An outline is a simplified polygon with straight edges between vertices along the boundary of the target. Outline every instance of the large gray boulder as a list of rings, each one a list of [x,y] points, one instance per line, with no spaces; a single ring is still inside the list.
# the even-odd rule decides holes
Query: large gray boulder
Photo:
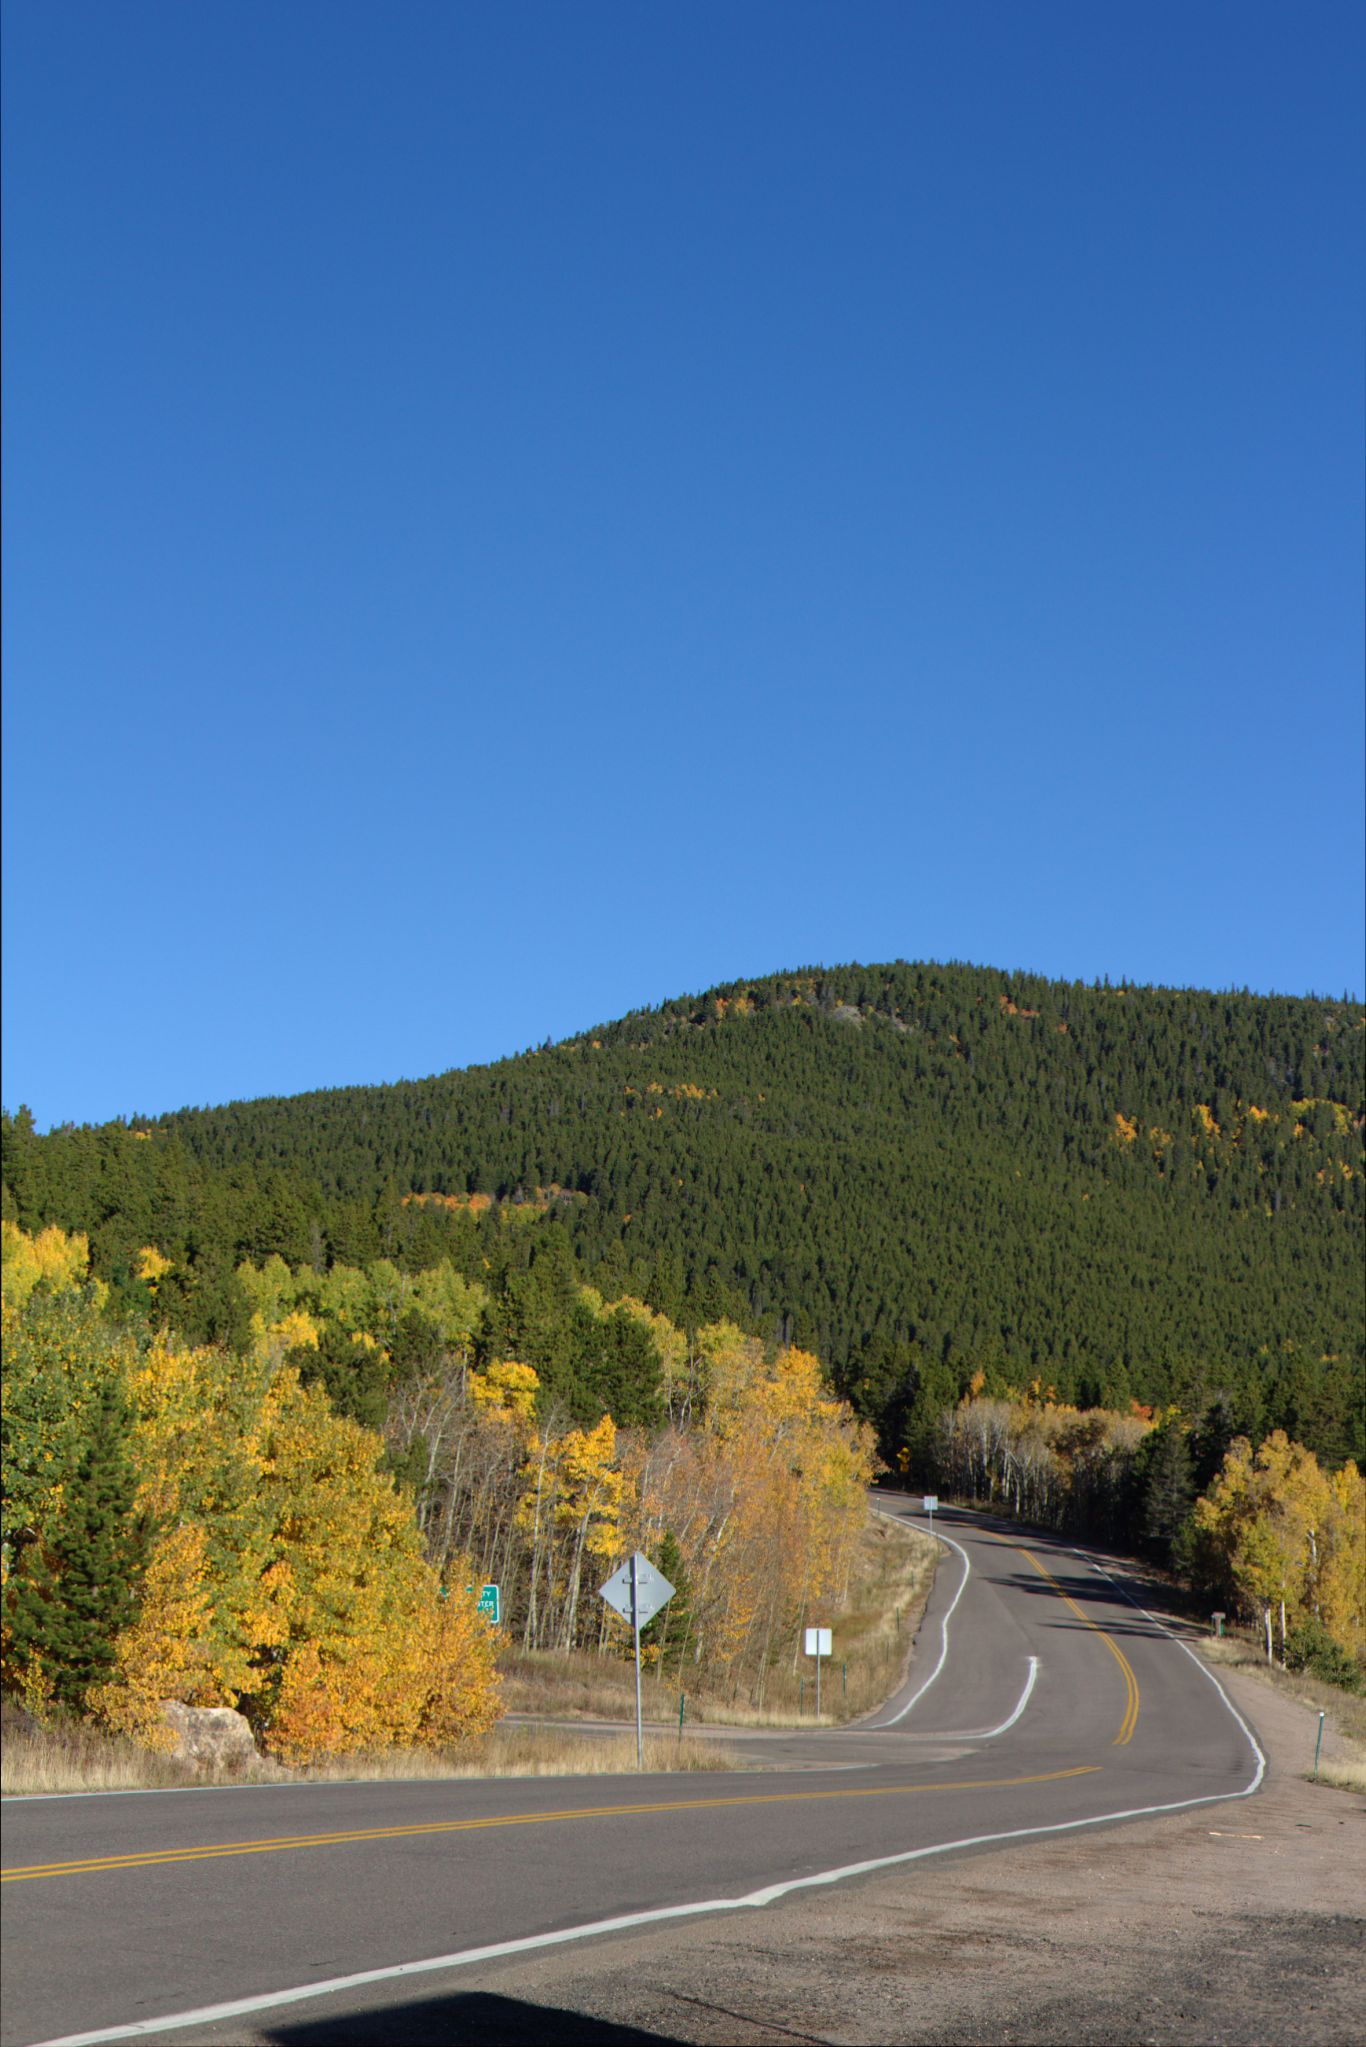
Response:
[[[161,1714],[176,1734],[176,1756],[207,1769],[242,1769],[250,1765],[260,1767],[262,1762],[246,1719],[236,1710],[228,1708],[192,1708],[174,1700],[161,1702]]]

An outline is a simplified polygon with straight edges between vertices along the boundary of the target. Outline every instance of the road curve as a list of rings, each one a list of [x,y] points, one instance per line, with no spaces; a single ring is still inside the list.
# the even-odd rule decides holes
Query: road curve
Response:
[[[1056,1537],[949,1511],[934,1522],[948,1549],[923,1620],[909,1682],[875,1714],[848,1730],[727,1738],[727,1745],[763,1757],[763,1773],[285,1786],[7,1801],[4,1811],[4,2047],[159,2036],[209,2041],[250,2020],[285,2040],[296,2005],[312,2021],[405,1999],[474,1961],[676,1917],[757,1907],[802,1888],[1062,1830],[1099,1826],[1255,1791],[1265,1767],[1253,1733],[1194,1654],[1132,1601],[1119,1579]],[[920,1522],[916,1502],[883,1494],[881,1510]]]

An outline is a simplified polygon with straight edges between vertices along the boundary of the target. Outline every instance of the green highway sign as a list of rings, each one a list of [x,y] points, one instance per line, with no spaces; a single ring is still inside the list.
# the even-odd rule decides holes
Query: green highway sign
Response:
[[[498,1624],[501,1619],[501,1607],[500,1588],[497,1583],[487,1583],[481,1587],[477,1602],[477,1610],[493,1624]]]

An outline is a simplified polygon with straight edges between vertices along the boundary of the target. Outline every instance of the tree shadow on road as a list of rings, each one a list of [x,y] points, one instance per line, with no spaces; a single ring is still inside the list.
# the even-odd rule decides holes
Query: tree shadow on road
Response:
[[[665,2035],[555,2007],[485,1992],[472,1991],[397,2002],[369,2009],[262,2027],[262,2037],[281,2047],[466,2047],[595,2047],[683,2047],[675,2035]]]

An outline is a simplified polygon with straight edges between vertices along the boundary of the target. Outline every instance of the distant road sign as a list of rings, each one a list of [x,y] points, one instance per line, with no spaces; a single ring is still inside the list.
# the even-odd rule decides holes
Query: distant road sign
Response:
[[[487,1583],[482,1586],[477,1601],[477,1611],[493,1624],[498,1625],[501,1620],[501,1601],[500,1588],[497,1583]]]
[[[649,1561],[643,1553],[637,1551],[599,1589],[599,1596],[632,1626],[635,1674],[635,1707],[638,1768],[644,1770],[642,1717],[640,1629],[673,1598],[675,1588]]]
[[[805,1631],[805,1652],[808,1656],[827,1657],[832,1655],[832,1629],[823,1627],[807,1627]]]
[[[599,1589],[600,1595],[629,1625],[633,1620],[642,1629],[674,1595],[675,1588],[649,1561],[642,1553],[637,1552],[633,1559],[628,1559]],[[634,1563],[636,1580],[636,1611],[632,1613],[632,1567]]]
[[[937,1495],[925,1495],[923,1499],[923,1508],[926,1513],[931,1514],[939,1510],[939,1499]]]

